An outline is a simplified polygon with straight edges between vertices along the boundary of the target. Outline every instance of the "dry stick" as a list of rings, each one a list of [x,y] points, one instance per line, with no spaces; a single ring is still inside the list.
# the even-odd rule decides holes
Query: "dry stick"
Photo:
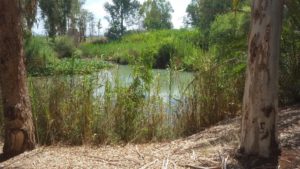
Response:
[[[99,161],[103,163],[110,164],[108,165],[120,166],[124,166],[122,163],[121,165],[118,161],[120,160],[107,160],[107,159],[95,156],[87,155],[83,155],[89,158],[94,158],[95,161]]]
[[[197,169],[222,169],[219,167],[210,167],[196,166],[185,164],[187,165],[179,165],[179,166],[187,168],[188,166],[188,168]]]
[[[141,157],[144,161],[144,155],[139,152],[137,145],[135,147],[136,151],[140,158]]]
[[[192,154],[191,158],[192,160],[196,160],[197,158],[197,157],[194,150],[192,150]]]
[[[161,169],[165,169],[165,159],[163,159],[162,165]]]
[[[139,169],[145,169],[158,161],[158,159],[155,160],[151,162],[146,164]]]
[[[227,155],[228,156],[224,159],[224,163],[222,165],[222,169],[227,169],[227,163],[229,156]]]
[[[141,165],[141,162],[131,157],[132,158],[126,157],[122,157],[125,159],[129,161],[131,161],[138,165]]]
[[[171,160],[170,159],[170,163],[172,163],[174,167],[174,169],[178,168],[177,167],[176,163]]]
[[[198,160],[205,161],[216,164],[220,164],[220,162],[215,161],[211,159],[204,157],[197,157]]]
[[[168,167],[169,159],[167,157],[166,161],[164,158],[162,165],[162,169],[168,169]]]

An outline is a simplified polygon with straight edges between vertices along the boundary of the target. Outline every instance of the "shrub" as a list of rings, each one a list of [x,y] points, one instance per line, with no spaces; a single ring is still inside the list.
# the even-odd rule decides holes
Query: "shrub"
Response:
[[[170,63],[170,61],[174,56],[176,52],[176,48],[175,48],[174,44],[170,43],[165,43],[161,45],[158,51],[158,52],[154,66],[154,68],[157,68],[164,69],[168,67]]]
[[[72,57],[75,51],[76,51],[76,47],[74,41],[73,42],[72,38],[65,36],[59,36],[61,37],[57,37],[54,41],[54,45],[53,43],[54,49],[57,53],[59,58],[68,58]]]
[[[53,50],[49,44],[49,43],[46,38],[42,37],[31,37],[25,40],[25,53],[27,70],[31,73],[34,73],[40,71],[40,70],[49,68],[50,66],[59,62],[59,60],[57,57],[57,53]]]
[[[300,37],[299,33],[296,33],[296,28],[289,23],[290,22],[285,22],[284,26],[283,27],[282,38],[281,49],[280,66],[280,70],[279,83],[280,87],[279,94],[279,101],[282,106],[289,105],[295,104],[300,102],[300,68],[299,70],[300,64],[300,40],[299,42]]]

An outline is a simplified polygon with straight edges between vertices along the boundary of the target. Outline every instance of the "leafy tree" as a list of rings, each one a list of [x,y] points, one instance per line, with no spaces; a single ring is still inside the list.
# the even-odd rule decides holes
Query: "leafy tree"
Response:
[[[112,39],[117,39],[121,37],[124,33],[126,29],[125,23],[129,24],[133,22],[134,19],[137,14],[140,7],[140,3],[136,0],[112,0],[112,4],[108,3],[104,4],[105,10],[109,13],[109,17],[106,17],[109,22],[110,26],[107,33],[106,32],[106,36]]]
[[[87,21],[88,23],[86,24],[88,24],[90,36],[93,36],[95,32],[95,21],[94,14],[90,12],[88,12]]]
[[[57,1],[51,0],[39,0],[39,6],[41,10],[42,17],[45,21],[45,27],[50,37],[53,37],[58,34],[62,35],[66,34],[68,26],[68,24],[69,20],[72,24],[73,21],[73,26],[75,25],[74,23],[76,19],[76,16],[79,14],[80,10],[80,6],[85,2],[81,0],[55,0]]]
[[[187,16],[187,20],[188,24],[192,25],[192,26],[201,28],[203,30],[207,30],[209,29],[211,24],[214,20],[217,15],[220,14],[227,12],[231,10],[232,4],[231,0],[192,0],[190,4],[188,6],[186,10],[188,14]]]
[[[39,0],[23,0],[25,1],[21,1],[22,5],[23,13],[23,17],[25,18],[25,22],[24,26],[26,30],[27,31],[31,33],[31,30],[35,21],[36,21],[37,7],[37,1]]]
[[[172,28],[171,15],[172,12],[174,12],[172,7],[169,1],[163,0],[147,0],[143,5],[140,12],[141,13],[144,15],[144,19],[143,23],[144,27],[148,30],[155,29],[168,29]]]
[[[215,49],[216,53],[216,58],[219,60],[229,59],[236,58],[242,56],[246,56],[247,44],[247,36],[249,31],[250,19],[250,13],[242,12],[244,13],[238,13],[230,12],[222,15],[218,15],[212,23],[210,28],[209,37],[210,47]],[[246,11],[250,11],[250,7],[245,7],[244,10]]]
[[[88,11],[84,9],[81,9],[78,20],[79,36],[80,36],[79,41],[81,42],[86,40],[86,35],[88,20],[88,16],[90,15]]]
[[[98,22],[97,22],[98,36],[100,36],[100,31],[102,27],[101,20],[100,18]]]

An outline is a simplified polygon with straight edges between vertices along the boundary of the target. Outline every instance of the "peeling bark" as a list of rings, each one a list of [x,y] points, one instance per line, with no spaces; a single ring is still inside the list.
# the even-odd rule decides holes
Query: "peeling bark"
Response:
[[[241,153],[248,155],[253,155],[267,158],[278,155],[279,146],[277,128],[278,104],[278,77],[280,38],[282,20],[283,0],[253,0],[252,9],[252,15],[251,30],[249,38],[248,59],[245,87],[243,102],[243,114],[241,132],[241,140],[240,147]]]
[[[1,0],[0,3],[0,72],[0,82],[3,106],[4,110],[4,126],[5,134],[3,152],[3,157],[8,158],[34,148],[35,144],[34,125],[33,127],[31,108],[30,100],[28,94],[28,90],[26,84],[26,72],[24,63],[23,42],[21,23],[20,5],[18,0]]]

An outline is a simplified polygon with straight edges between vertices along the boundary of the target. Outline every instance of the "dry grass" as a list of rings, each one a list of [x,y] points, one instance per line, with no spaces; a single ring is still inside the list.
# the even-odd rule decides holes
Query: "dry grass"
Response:
[[[226,164],[226,168],[239,168],[238,164],[232,156],[239,142],[238,138],[240,118],[236,118],[230,120],[224,121],[195,135],[189,137],[167,142],[140,144],[114,145],[105,145],[97,147],[88,145],[82,146],[72,146],[60,145],[45,147],[40,147],[30,152],[25,153],[0,164],[0,168],[139,168],[143,169],[150,168],[160,168],[164,169],[171,168],[201,168],[209,167],[217,169],[223,169]],[[289,169],[300,168],[300,112],[299,107],[296,108],[291,108],[281,111],[279,128],[280,130],[280,139],[282,146],[282,155],[280,159],[280,168]]]

